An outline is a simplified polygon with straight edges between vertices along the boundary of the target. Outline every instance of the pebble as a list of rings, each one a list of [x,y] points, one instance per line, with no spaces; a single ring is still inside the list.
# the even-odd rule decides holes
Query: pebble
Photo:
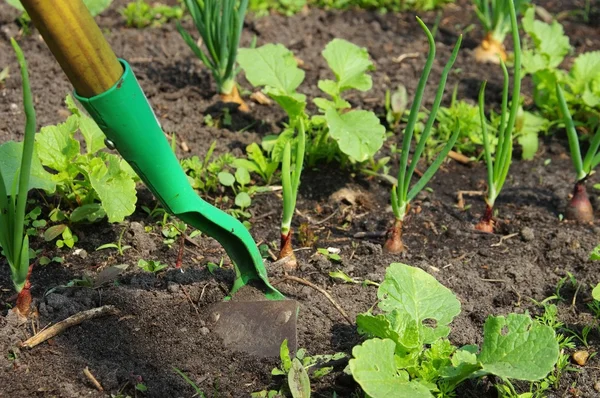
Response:
[[[179,284],[173,282],[169,282],[167,286],[167,291],[170,293],[176,293],[178,292],[180,288]]]
[[[571,355],[574,362],[581,366],[583,366],[586,364],[589,357],[589,352],[588,352],[584,350],[580,350],[582,351],[577,351]]]
[[[534,240],[535,236],[532,228],[528,227],[521,228],[520,235],[524,242],[529,242]]]
[[[201,327],[199,330],[202,335],[208,335],[210,332],[209,328],[205,327]]]

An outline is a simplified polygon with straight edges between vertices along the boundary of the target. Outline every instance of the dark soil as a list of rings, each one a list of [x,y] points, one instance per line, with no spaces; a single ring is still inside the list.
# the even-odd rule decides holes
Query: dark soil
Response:
[[[340,169],[334,165],[304,171],[294,228],[305,222],[318,239],[315,247],[340,247],[342,264],[334,264],[310,248],[297,251],[301,276],[326,289],[352,318],[370,308],[376,300],[376,288],[336,283],[327,274],[338,267],[353,277],[381,281],[390,262],[402,262],[423,268],[456,293],[462,304],[462,312],[452,325],[451,341],[457,345],[482,343],[482,325],[487,316],[527,311],[540,314],[532,300],[541,300],[553,294],[557,282],[570,271],[584,287],[575,295],[573,289],[564,289],[565,302],[560,305],[561,318],[573,331],[595,322],[585,302],[590,299],[590,285],[598,282],[597,264],[587,258],[598,242],[600,227],[559,221],[574,181],[565,140],[560,135],[547,139],[533,162],[514,161],[506,187],[497,203],[499,233],[482,235],[473,229],[485,206],[481,197],[467,197],[468,211],[456,208],[456,191],[484,189],[485,171],[481,164],[470,168],[449,161],[430,184],[432,191],[421,193],[404,228],[405,256],[382,254],[383,233],[393,218],[388,202],[390,186]],[[75,250],[59,250],[37,238],[32,245],[64,258],[64,263],[35,267],[32,277],[33,294],[39,308],[38,328],[83,310],[105,304],[115,305],[121,314],[86,322],[31,350],[16,350],[17,342],[32,334],[31,325],[16,326],[5,309],[0,316],[0,397],[106,397],[120,392],[135,396],[134,385],[142,381],[148,388],[147,397],[191,397],[194,391],[172,368],[182,369],[209,397],[240,397],[282,383],[269,374],[279,359],[260,359],[226,350],[205,319],[207,305],[223,300],[234,277],[230,264],[210,275],[205,266],[208,261],[218,263],[224,252],[215,241],[201,237],[185,247],[183,272],[173,269],[156,276],[134,269],[138,259],[157,259],[174,266],[179,245],[165,246],[156,223],[140,210],[121,226],[103,223],[73,227],[80,240]],[[233,125],[225,128],[206,127],[202,120],[206,113],[220,119],[222,112],[209,74],[191,54],[172,24],[149,30],[127,29],[117,11],[125,2],[118,1],[97,20],[117,54],[130,61],[166,132],[176,131],[179,143],[185,141],[191,151],[180,156],[203,155],[212,141],[217,140],[217,153],[231,151],[241,156],[244,146],[280,129],[284,114],[276,108],[251,103],[251,115],[233,114]],[[259,43],[282,42],[304,61],[307,81],[299,89],[310,97],[315,96],[317,79],[330,76],[320,52],[333,37],[341,37],[368,48],[375,64],[373,91],[349,95],[353,105],[382,113],[385,90],[403,83],[412,95],[426,55],[426,41],[411,13],[383,15],[375,12],[310,10],[302,16],[248,18],[242,44],[247,45],[255,34]],[[312,354],[347,352],[361,340],[356,331],[321,294],[306,286],[288,282],[276,285],[285,295],[300,302],[298,341]],[[35,30],[19,40],[28,59],[39,125],[55,124],[65,119],[63,100],[71,87]],[[24,121],[17,68],[8,39],[17,34],[16,13],[3,2],[0,6],[0,67],[11,66],[11,76],[0,90],[0,142],[21,137]],[[496,68],[472,64],[471,53],[481,35],[476,28],[468,33],[447,87],[458,85],[459,98],[475,101],[480,82],[487,79],[491,102],[502,86]],[[438,35],[438,57],[424,101],[430,105],[441,70],[460,31],[476,21],[468,0],[445,8]],[[257,241],[278,242],[281,199],[272,192],[254,198],[252,234]],[[549,396],[598,397],[594,386],[600,379],[597,356],[586,365],[566,374]],[[563,22],[577,53],[600,49],[600,30],[595,23],[587,25],[566,13]],[[131,264],[117,282],[98,288],[54,288],[86,275],[91,277],[111,265]],[[312,385],[315,397],[350,396],[357,387],[341,369]],[[492,379],[477,383],[466,383],[459,392],[460,397],[496,397]],[[6,262],[0,258],[0,304],[7,309],[13,293]],[[124,242],[134,247],[121,256],[112,251],[94,251],[101,244],[116,241],[125,227]],[[344,186],[360,194],[354,205],[329,197]],[[562,2],[542,2],[550,12],[581,9],[583,0],[567,6]],[[87,365],[109,394],[96,391],[82,371]],[[156,202],[144,188],[140,190],[139,203],[153,208]],[[599,350],[600,337],[595,330],[589,338],[591,352]],[[420,55],[397,64],[392,59],[414,51]],[[271,280],[280,280],[282,270],[270,268]],[[423,19],[431,26],[436,13],[422,13]],[[592,205],[600,210],[597,196],[592,191]],[[357,239],[352,236],[363,231],[371,238]],[[144,233],[144,226],[154,226],[153,232]],[[242,78],[242,88],[251,89]]]

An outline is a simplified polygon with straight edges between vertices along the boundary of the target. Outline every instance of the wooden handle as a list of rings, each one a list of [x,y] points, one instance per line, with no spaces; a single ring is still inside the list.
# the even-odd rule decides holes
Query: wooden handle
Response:
[[[79,95],[88,98],[105,92],[116,83],[123,73],[123,69],[111,48],[82,0],[21,0],[21,2],[63,70]]]

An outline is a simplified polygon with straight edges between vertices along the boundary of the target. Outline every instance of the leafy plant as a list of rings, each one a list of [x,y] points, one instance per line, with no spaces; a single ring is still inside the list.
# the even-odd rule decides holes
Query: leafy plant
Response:
[[[26,61],[21,49],[15,40],[11,38],[11,43],[16,55],[21,71],[23,98],[23,103],[26,119],[24,138],[23,143],[10,145],[13,150],[13,155],[20,157],[20,166],[15,172],[4,165],[0,168],[0,245],[10,267],[12,281],[18,296],[15,310],[19,315],[28,316],[31,299],[29,276],[32,268],[29,263],[29,239],[25,231],[25,216],[28,190],[37,186],[39,181],[32,177],[32,172],[36,165],[40,172],[41,166],[33,164],[36,123],[36,117]],[[8,144],[3,144],[2,148],[6,148]],[[15,151],[21,149],[20,153]]]
[[[357,315],[358,331],[371,338],[360,345],[354,347],[349,365],[352,376],[370,397],[404,396],[417,398],[439,396],[449,397],[460,383],[467,379],[492,374],[504,379],[535,381],[544,378],[553,368],[559,356],[559,349],[553,328],[534,321],[526,314],[510,314],[506,316],[488,316],[484,326],[484,337],[481,349],[473,345],[457,348],[448,341],[449,324],[460,312],[460,304],[455,295],[423,270],[394,262],[387,270],[385,278],[378,290],[379,308],[383,313],[374,316],[371,312]]]
[[[90,12],[90,14],[94,17],[105,11],[105,10],[109,8],[113,0],[82,0],[83,2]],[[20,1],[21,0],[6,0],[7,3],[22,12],[24,14],[20,17],[22,21],[30,22],[30,19]]]
[[[590,222],[594,220],[593,210],[587,194],[585,182],[593,172],[594,168],[600,163],[600,125],[598,128],[591,141],[588,149],[584,158],[582,160],[582,154],[579,143],[579,138],[576,130],[560,84],[557,83],[556,90],[558,101],[567,133],[572,160],[576,173],[576,180],[573,191],[573,195],[568,204],[566,211],[566,216],[568,219],[575,220],[582,222]]]
[[[479,231],[492,233],[494,229],[493,208],[496,200],[506,180],[512,159],[513,145],[513,132],[519,110],[519,104],[521,81],[521,52],[516,11],[511,1],[510,11],[512,26],[512,34],[514,49],[514,63],[512,99],[509,112],[507,112],[508,107],[509,75],[504,61],[500,61],[504,79],[501,109],[501,117],[497,133],[497,144],[495,158],[493,160],[490,139],[488,134],[484,112],[486,82],[482,84],[479,95],[479,108],[484,146],[484,154],[487,168],[488,190],[486,200],[486,209],[479,222],[475,227]],[[505,119],[508,113],[508,120]]]
[[[307,0],[249,0],[249,9],[259,16],[264,16],[269,14],[269,12],[273,11],[283,15],[290,16],[295,14],[302,10],[307,5]]]
[[[292,247],[291,239],[292,235],[291,221],[295,210],[298,191],[304,161],[305,143],[305,134],[304,121],[301,119],[297,122],[298,126],[298,134],[295,151],[294,167],[292,169],[292,141],[287,141],[283,150],[282,167],[283,211],[280,232],[280,251],[278,259],[288,258],[283,264],[284,270],[289,271],[296,269],[297,263]]]
[[[458,129],[455,128],[454,132],[446,144],[438,154],[437,158],[413,187],[409,190],[410,184],[418,162],[423,153],[440,105],[444,91],[447,77],[457,56],[462,40],[462,35],[458,40],[448,61],[443,71],[430,114],[421,134],[414,152],[412,160],[409,165],[408,159],[413,135],[424,91],[435,57],[436,48],[433,36],[421,19],[417,18],[418,22],[427,36],[429,43],[429,52],[426,63],[419,81],[402,140],[402,153],[400,158],[397,185],[392,188],[391,197],[392,207],[395,219],[393,226],[388,232],[388,236],[384,245],[384,251],[392,253],[398,253],[404,251],[404,246],[402,240],[402,232],[404,220],[410,209],[410,203],[425,186],[433,176],[440,166],[448,152],[452,149],[459,133]]]
[[[475,58],[478,62],[488,62],[498,64],[500,60],[504,61],[508,60],[504,45],[504,40],[507,34],[511,32],[511,9],[515,9],[518,13],[527,6],[530,0],[473,0],[476,14],[480,21],[484,31],[485,37],[474,52]]]
[[[407,109],[408,102],[406,86],[400,84],[396,90],[392,94],[390,90],[386,90],[385,102],[386,116],[386,120],[391,128],[396,128],[400,122],[404,113]]]
[[[313,100],[320,113],[311,117],[306,110],[307,103],[306,96],[296,91],[306,74],[298,66],[293,54],[281,44],[268,44],[258,48],[248,49],[240,49],[238,61],[251,85],[263,87],[263,92],[279,104],[289,117],[289,126],[279,136],[272,149],[271,156],[274,161],[280,161],[286,141],[292,137],[297,120],[302,118],[307,135],[306,152],[308,164],[312,165],[318,160],[324,159],[330,161],[336,158],[341,161],[348,159],[352,162],[364,162],[373,156],[382,145],[385,138],[385,129],[373,112],[362,110],[351,109],[350,103],[343,99],[343,93],[351,89],[368,92],[372,85],[372,80],[368,72],[374,68],[366,50],[344,40],[334,39],[327,45],[322,54],[335,76],[335,80],[319,80],[318,88],[326,94],[327,98],[318,97]]]
[[[122,239],[125,232],[126,232],[126,228],[123,228],[116,243],[110,243],[104,244],[96,248],[96,251],[108,249],[110,248],[117,249],[119,255],[123,256],[125,250],[129,249],[132,247],[128,245],[123,245]]]
[[[310,3],[317,6],[325,8],[342,9],[353,7],[357,7],[365,9],[372,9],[382,11],[398,12],[403,11],[428,11],[442,6],[447,3],[451,3],[455,0],[310,0]]]
[[[246,11],[248,4],[248,0],[183,0],[194,22],[200,36],[207,50],[203,52],[190,34],[178,23],[177,28],[182,37],[194,53],[211,71],[216,83],[218,91],[223,101],[237,103],[241,111],[248,112],[249,108],[240,96],[235,81],[237,72],[235,63]]]
[[[168,267],[168,265],[160,262],[161,261],[148,260],[140,259],[137,265],[142,269],[147,272],[154,273],[158,273]]]
[[[127,26],[141,29],[149,26],[158,27],[173,19],[178,20],[182,18],[183,14],[183,9],[179,6],[170,6],[157,3],[150,5],[144,0],[137,0],[126,4],[128,5],[120,10],[121,15],[125,18]]]
[[[93,222],[106,216],[109,222],[120,222],[134,211],[137,198],[135,188],[137,177],[135,173],[127,163],[117,155],[102,151],[105,147],[105,136],[95,122],[77,107],[71,96],[67,96],[65,103],[72,114],[66,121],[55,126],[44,126],[36,136],[36,148],[43,165],[55,173],[51,175],[47,174],[48,183],[56,184],[59,197],[66,202],[66,207],[70,210],[63,210],[63,215],[57,215],[58,222],[66,218],[71,222],[89,221]],[[81,153],[80,144],[75,135],[78,130],[82,133],[85,143],[85,153]]]

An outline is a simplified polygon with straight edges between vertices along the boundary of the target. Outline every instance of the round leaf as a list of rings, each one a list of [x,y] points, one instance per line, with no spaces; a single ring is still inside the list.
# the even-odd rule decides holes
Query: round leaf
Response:
[[[218,173],[218,178],[221,185],[226,186],[233,186],[235,182],[235,177],[230,173],[225,171],[221,171],[223,172]]]
[[[235,202],[236,206],[237,206],[241,208],[246,208],[250,206],[251,204],[251,199],[249,195],[245,192],[241,192],[236,195]]]

